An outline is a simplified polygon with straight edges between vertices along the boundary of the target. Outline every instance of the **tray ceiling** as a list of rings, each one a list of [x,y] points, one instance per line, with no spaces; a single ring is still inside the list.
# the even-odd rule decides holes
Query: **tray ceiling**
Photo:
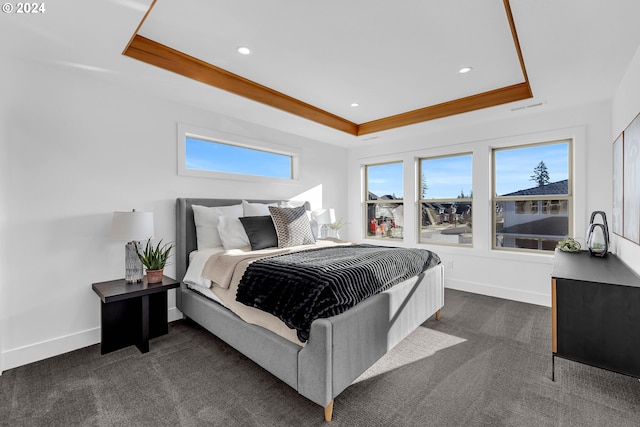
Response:
[[[415,0],[396,2],[363,0],[314,2],[295,0],[268,2],[258,0],[218,1],[189,0],[177,2],[159,0],[153,2],[123,53],[153,65],[355,135],[360,135],[529,98],[532,96],[508,0],[461,0],[445,2],[437,0]],[[240,55],[236,49],[240,46],[250,47],[251,55]],[[474,70],[462,75],[457,71],[467,65]]]

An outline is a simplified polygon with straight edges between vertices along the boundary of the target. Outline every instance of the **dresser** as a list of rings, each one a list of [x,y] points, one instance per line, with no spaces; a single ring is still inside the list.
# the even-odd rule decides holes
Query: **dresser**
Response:
[[[610,253],[604,258],[591,256],[588,251],[569,253],[556,249],[552,274],[552,377],[555,381],[555,357],[560,357],[627,375],[640,378],[640,277],[616,256]]]

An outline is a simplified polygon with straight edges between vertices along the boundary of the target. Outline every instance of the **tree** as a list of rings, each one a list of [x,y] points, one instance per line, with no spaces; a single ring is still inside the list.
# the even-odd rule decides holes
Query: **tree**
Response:
[[[541,187],[549,183],[550,181],[549,173],[544,161],[540,161],[540,162],[534,169],[534,174],[530,178],[530,180],[536,182],[540,188]]]
[[[465,194],[463,189],[461,189],[461,193],[457,196],[458,199],[471,198],[473,197],[473,191],[471,190],[469,194]]]

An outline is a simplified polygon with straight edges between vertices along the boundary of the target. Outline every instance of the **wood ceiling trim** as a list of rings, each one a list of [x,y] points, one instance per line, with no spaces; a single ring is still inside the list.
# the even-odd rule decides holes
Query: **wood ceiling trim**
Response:
[[[427,107],[396,115],[360,124],[359,126],[358,135],[363,135],[436,119],[481,109],[530,98],[533,96],[529,84],[525,82],[518,84],[462,98]]]
[[[527,73],[520,45],[512,12],[510,5],[509,0],[503,0],[505,10],[511,31],[514,44],[520,63],[522,72],[524,77],[524,81],[528,84],[529,82]]]
[[[127,53],[124,53],[128,50],[131,44],[140,31],[140,29],[146,20],[155,5],[157,0],[153,0],[146,12],[129,41],[123,52],[123,55]]]
[[[127,56],[218,88],[270,106],[356,136],[377,132],[500,105],[533,97],[524,62],[509,1],[503,1],[513,40],[524,78],[524,82],[478,94],[359,124],[354,123],[341,117],[235,74],[194,57],[137,34],[157,0],[153,1],[123,52]]]
[[[357,124],[269,88],[159,43],[136,34],[122,54],[130,57],[218,88],[288,112],[353,135],[357,135],[358,128]]]

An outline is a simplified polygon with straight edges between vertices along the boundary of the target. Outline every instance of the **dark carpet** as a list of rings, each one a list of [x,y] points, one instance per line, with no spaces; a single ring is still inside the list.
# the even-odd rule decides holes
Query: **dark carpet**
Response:
[[[340,395],[335,401],[333,426],[640,426],[640,382],[636,379],[556,358],[556,382],[551,382],[550,309],[542,307],[446,289],[445,304],[440,322],[430,319]],[[99,344],[4,372],[0,378],[0,426],[325,426],[322,408],[312,403],[190,320],[170,323],[169,334],[152,340],[149,353],[143,355],[133,346],[101,357]]]

